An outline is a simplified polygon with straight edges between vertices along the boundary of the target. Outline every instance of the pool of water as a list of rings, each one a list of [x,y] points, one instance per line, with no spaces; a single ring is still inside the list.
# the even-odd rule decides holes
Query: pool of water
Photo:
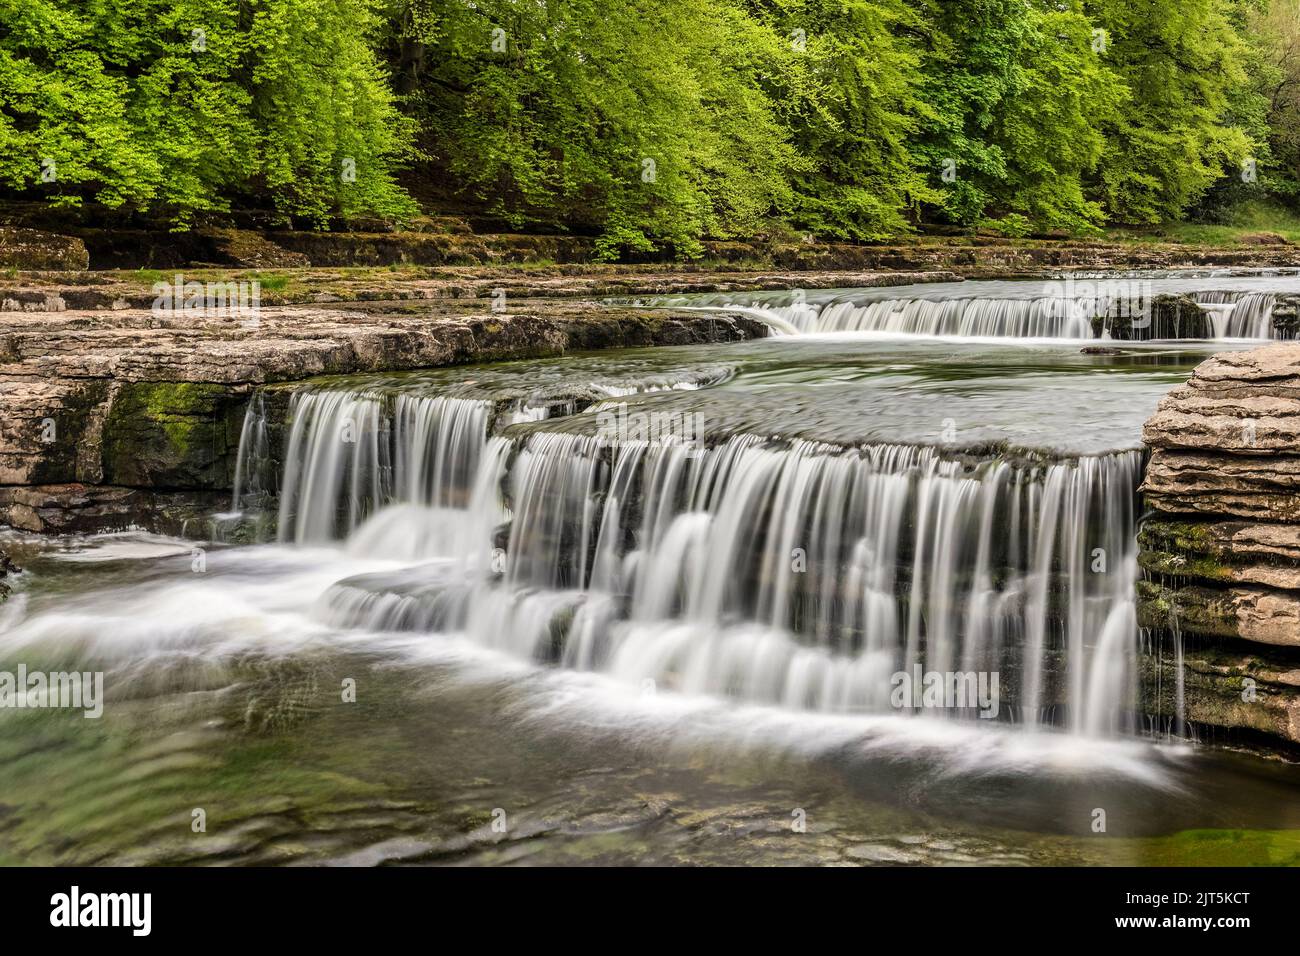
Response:
[[[378,627],[332,614],[328,596],[356,578],[436,580],[460,555],[385,547],[386,537],[236,546],[130,533],[55,541],[10,535],[3,544],[25,571],[0,615],[1,666],[103,672],[106,700],[101,718],[63,709],[0,710],[0,861],[51,864],[199,863],[1056,865],[1300,863],[1300,767],[1283,761],[1147,736],[1075,734],[1056,728],[888,713],[833,712],[774,705],[723,693],[677,693],[668,681],[629,681],[616,672],[568,667],[511,653],[510,641],[465,631]],[[1139,448],[1140,426],[1164,392],[1214,349],[1208,345],[1126,347],[1122,354],[1083,354],[1077,342],[942,342],[860,335],[604,354],[403,375],[328,380],[322,388],[536,402],[574,393],[642,408],[699,411],[711,442],[740,434],[851,445],[910,443],[988,461],[1029,454],[1049,461]],[[600,404],[563,418],[500,423],[504,436],[585,434]]]

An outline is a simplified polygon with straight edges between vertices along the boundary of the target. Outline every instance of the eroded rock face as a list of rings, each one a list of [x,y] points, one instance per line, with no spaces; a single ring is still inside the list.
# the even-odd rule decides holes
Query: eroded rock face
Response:
[[[1274,662],[1266,657],[1245,651],[1223,650],[1213,647],[1195,647],[1185,650],[1183,659],[1185,719],[1201,725],[1250,731],[1276,741],[1293,743],[1300,739],[1300,665]],[[1167,644],[1163,653],[1143,657],[1142,689],[1142,708],[1145,713],[1167,717],[1176,713],[1176,684],[1167,677],[1177,664]],[[1164,671],[1164,679],[1159,679],[1157,668]]]
[[[0,314],[0,522],[29,531],[81,533],[138,526],[175,531],[188,494],[230,494],[246,402],[255,386],[335,373],[375,372],[549,356],[572,350],[741,340],[766,335],[766,326],[744,315],[604,307],[584,302],[512,302],[509,311],[492,312],[487,302],[464,305],[446,300],[414,308],[273,307],[249,314],[150,310],[138,308]]]
[[[302,268],[311,265],[306,255],[286,249],[257,232],[237,229],[210,229],[203,232],[212,244],[216,261],[229,265],[262,269]]]
[[[1144,440],[1153,450],[1143,490],[1151,507],[1170,514],[1225,515],[1261,521],[1300,522],[1300,371],[1300,345],[1277,344],[1247,352],[1218,355],[1199,365],[1189,383],[1170,392],[1144,427]]]
[[[80,239],[33,229],[8,226],[0,226],[0,266],[25,270],[86,270],[89,266],[89,256],[86,246]]]
[[[1214,662],[1194,664],[1189,657],[1185,671],[1189,720],[1260,730],[1300,744],[1300,345],[1287,343],[1212,357],[1197,368],[1190,381],[1167,394],[1144,429],[1144,440],[1153,449],[1142,488],[1151,511],[1139,534],[1139,562],[1146,576],[1139,589],[1139,623],[1159,634],[1179,634],[1210,642]],[[1257,700],[1237,699],[1223,681],[1242,683],[1248,679],[1269,688],[1266,708]]]

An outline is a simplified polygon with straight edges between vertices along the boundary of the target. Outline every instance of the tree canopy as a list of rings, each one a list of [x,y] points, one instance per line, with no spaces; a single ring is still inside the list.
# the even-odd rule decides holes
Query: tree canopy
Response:
[[[7,196],[68,204],[92,202],[143,210],[184,229],[199,216],[252,207],[315,225],[362,215],[402,219],[424,207],[468,210],[516,228],[567,230],[593,235],[605,258],[663,250],[685,258],[700,254],[701,240],[786,232],[857,241],[884,240],[932,223],[991,229],[1013,236],[1042,231],[1088,232],[1108,223],[1145,224],[1209,214],[1251,195],[1294,204],[1300,194],[1300,8],[1299,0],[166,0],[0,0],[0,187]]]

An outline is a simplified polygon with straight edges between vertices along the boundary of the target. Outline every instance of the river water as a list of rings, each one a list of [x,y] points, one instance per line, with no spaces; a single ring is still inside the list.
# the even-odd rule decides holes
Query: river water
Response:
[[[680,349],[645,349],[267,388],[249,403],[232,509],[181,540],[136,532],[51,541],[9,534],[4,545],[26,570],[0,616],[2,658],[33,670],[103,671],[106,700],[100,719],[64,710],[0,710],[0,860],[46,863],[464,863],[1173,864],[1295,861],[1300,850],[1300,767],[1178,738],[1180,715],[1144,713],[1137,686],[1140,641],[1133,610],[1141,422],[1199,360],[1234,343],[1141,343],[1095,353],[1062,339],[857,332]],[[915,671],[996,675],[995,707],[899,707],[894,677]]]

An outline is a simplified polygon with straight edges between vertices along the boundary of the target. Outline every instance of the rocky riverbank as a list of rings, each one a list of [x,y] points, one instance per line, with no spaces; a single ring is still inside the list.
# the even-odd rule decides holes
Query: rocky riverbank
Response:
[[[20,311],[0,311],[0,522],[24,530],[46,532],[92,532],[134,525],[165,531],[182,530],[188,517],[229,498],[244,408],[254,386],[327,374],[390,371],[557,355],[566,351],[742,340],[766,335],[767,326],[743,314],[605,306],[579,296],[542,300],[528,297],[548,280],[518,275],[432,278],[405,289],[416,301],[390,302],[387,283],[345,276],[329,297],[365,300],[364,304],[262,306],[252,313],[152,309],[120,288],[32,286],[34,303]],[[560,277],[568,292],[651,292],[661,287],[663,278],[645,272],[624,281],[607,276]],[[736,276],[712,281],[700,274],[698,283],[717,288],[737,284]],[[755,275],[754,284],[788,281],[788,277]],[[23,287],[14,285],[0,294],[13,300]],[[85,300],[76,300],[77,288],[90,290]]]
[[[510,264],[590,265],[597,251],[593,237],[499,232],[489,223],[477,223],[451,216],[423,216],[399,229],[390,223],[361,220],[335,223],[334,230],[290,229],[272,224],[258,213],[232,213],[216,222],[178,233],[108,208],[59,210],[39,204],[7,203],[0,211],[0,267],[21,270],[193,269],[198,267],[280,269],[401,266],[485,268]],[[787,271],[955,271],[972,278],[1031,275],[1054,269],[1096,270],[1195,267],[1300,267],[1300,247],[1273,233],[1258,233],[1224,245],[1084,238],[1020,239],[988,235],[917,236],[871,245],[815,241],[810,238],[760,236],[736,241],[703,241],[701,261],[709,268],[769,269]],[[640,261],[665,267],[668,260],[663,254]]]
[[[1170,392],[1146,425],[1143,439],[1153,449],[1142,489],[1151,512],[1141,528],[1139,560],[1147,578],[1140,585],[1139,621],[1158,635],[1183,637],[1188,719],[1214,726],[1243,727],[1300,744],[1300,345],[1278,344],[1246,352],[1217,355],[1199,366],[1189,383]],[[1161,692],[1170,704],[1174,685],[1168,683]]]

